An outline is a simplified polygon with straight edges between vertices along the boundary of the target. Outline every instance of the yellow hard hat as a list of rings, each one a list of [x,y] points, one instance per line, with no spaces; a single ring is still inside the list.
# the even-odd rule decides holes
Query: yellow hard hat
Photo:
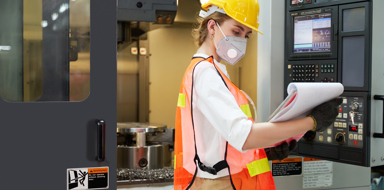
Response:
[[[259,25],[258,21],[259,11],[259,5],[258,0],[201,0],[202,8],[207,11],[208,10],[210,6],[215,5],[224,10],[226,14],[235,20],[244,25],[249,27],[254,30],[262,34],[258,29]]]

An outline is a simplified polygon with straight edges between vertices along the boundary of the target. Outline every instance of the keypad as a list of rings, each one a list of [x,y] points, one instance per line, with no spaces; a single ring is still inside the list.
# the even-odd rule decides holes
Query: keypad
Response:
[[[335,65],[333,64],[322,64],[320,67],[320,72],[323,73],[334,73],[335,71]]]
[[[311,64],[304,64],[300,65],[293,65],[292,68],[292,76],[291,74],[288,76],[292,77],[292,81],[295,82],[314,82],[315,80],[319,75],[319,65]]]

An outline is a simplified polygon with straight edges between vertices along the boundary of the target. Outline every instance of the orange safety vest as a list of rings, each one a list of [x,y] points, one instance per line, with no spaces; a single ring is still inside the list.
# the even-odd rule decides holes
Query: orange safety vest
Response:
[[[250,150],[244,153],[240,152],[226,142],[226,149],[224,159],[213,166],[207,166],[202,163],[198,156],[196,147],[192,109],[193,97],[193,79],[195,67],[202,61],[207,61],[213,64],[229,90],[235,98],[239,106],[251,121],[252,117],[249,107],[248,101],[245,95],[226,77],[213,61],[213,56],[206,59],[202,58],[193,58],[184,75],[180,90],[176,116],[175,141],[174,176],[174,190],[180,190],[189,189],[192,185],[195,179],[199,167],[202,171],[210,173],[214,175],[224,168],[228,168],[229,173],[233,189],[244,190],[252,189],[263,190],[275,190],[275,186],[266,154],[264,149]]]

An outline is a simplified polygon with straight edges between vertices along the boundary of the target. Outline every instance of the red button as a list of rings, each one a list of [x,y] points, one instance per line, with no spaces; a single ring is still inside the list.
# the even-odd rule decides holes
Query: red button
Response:
[[[358,145],[358,141],[354,140],[354,145],[358,146],[356,145]]]
[[[342,107],[339,107],[339,111],[341,114],[342,110]]]

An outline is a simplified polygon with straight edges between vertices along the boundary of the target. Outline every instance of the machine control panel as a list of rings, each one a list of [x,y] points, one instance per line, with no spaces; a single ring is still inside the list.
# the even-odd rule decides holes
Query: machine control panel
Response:
[[[320,143],[340,145],[356,148],[363,148],[364,136],[365,135],[364,128],[367,126],[364,126],[364,99],[361,97],[347,97],[343,97],[343,103],[339,107],[339,113],[334,123],[328,128],[324,132],[320,132],[315,134],[306,134],[303,138],[307,141],[311,141]]]
[[[289,78],[287,78],[287,83],[294,82],[336,82],[337,78],[337,69],[335,64],[333,63],[325,63],[323,64],[288,64],[287,67],[287,71]]]

